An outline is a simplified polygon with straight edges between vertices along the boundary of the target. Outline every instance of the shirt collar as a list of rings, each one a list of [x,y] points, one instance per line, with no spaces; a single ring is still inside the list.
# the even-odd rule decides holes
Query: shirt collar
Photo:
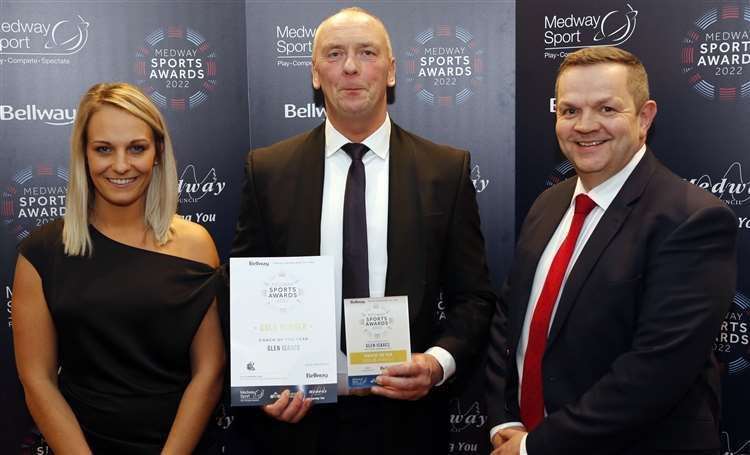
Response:
[[[586,192],[580,180],[578,178],[571,205],[573,204],[576,196],[583,193],[587,194],[597,205],[606,211],[644,155],[646,151],[645,143],[639,150],[623,168],[615,174],[589,191]]]
[[[382,159],[384,159],[388,156],[391,131],[391,123],[387,112],[384,121],[378,129],[361,142],[365,145],[376,155]],[[351,141],[333,127],[333,126],[326,118],[325,127],[325,157],[328,158],[341,149],[341,147]]]

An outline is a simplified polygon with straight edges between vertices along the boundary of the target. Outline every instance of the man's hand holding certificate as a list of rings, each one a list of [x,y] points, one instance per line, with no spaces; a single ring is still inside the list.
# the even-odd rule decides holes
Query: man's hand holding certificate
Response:
[[[231,384],[231,405],[236,406],[254,406],[275,403],[280,396],[290,396],[288,389],[300,400],[301,394],[318,403],[336,402],[336,362],[335,297],[332,259],[328,257],[284,257],[280,258],[231,258],[230,302]]]
[[[387,368],[411,361],[408,303],[406,295],[390,297],[351,299],[344,300],[346,327],[348,385],[350,389],[370,388],[376,384],[376,380]]]

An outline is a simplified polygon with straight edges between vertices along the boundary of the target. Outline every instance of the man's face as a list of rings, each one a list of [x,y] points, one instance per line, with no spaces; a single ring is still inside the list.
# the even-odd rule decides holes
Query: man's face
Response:
[[[611,62],[591,65],[570,67],[561,74],[558,81],[556,134],[563,153],[573,164],[585,188],[590,190],[621,170],[645,142],[647,132],[656,113],[656,103],[649,100],[637,111],[632,95],[628,90],[628,67]]]
[[[385,32],[380,24],[368,15],[354,12],[339,14],[325,22],[318,32],[312,70],[312,80],[314,88],[323,90],[326,106],[326,116],[335,122],[358,121],[383,122],[387,108],[386,89],[395,85],[395,61],[389,53]]]

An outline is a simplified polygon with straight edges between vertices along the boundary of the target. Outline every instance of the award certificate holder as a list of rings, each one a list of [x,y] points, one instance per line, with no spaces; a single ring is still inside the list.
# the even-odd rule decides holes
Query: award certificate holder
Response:
[[[317,403],[335,402],[337,398],[337,383],[335,303],[333,261],[331,257],[323,256],[304,257],[250,258],[230,258],[230,382],[232,406],[256,406],[274,403],[286,388],[293,394],[300,392]]]
[[[408,304],[408,296],[389,296],[377,298],[345,299],[344,303],[346,327],[348,381],[349,389],[368,388],[375,384],[374,380],[383,370],[392,365],[410,361],[411,355]]]

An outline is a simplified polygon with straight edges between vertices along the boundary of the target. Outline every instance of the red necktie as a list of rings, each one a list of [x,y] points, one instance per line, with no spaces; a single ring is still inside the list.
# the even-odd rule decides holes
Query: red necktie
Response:
[[[525,354],[521,390],[520,407],[521,419],[528,431],[532,430],[544,419],[544,405],[542,375],[542,361],[547,339],[553,309],[561,288],[565,274],[571,258],[585,218],[597,204],[585,194],[576,195],[574,214],[569,231],[554,257],[535,307],[530,326],[528,342]]]

